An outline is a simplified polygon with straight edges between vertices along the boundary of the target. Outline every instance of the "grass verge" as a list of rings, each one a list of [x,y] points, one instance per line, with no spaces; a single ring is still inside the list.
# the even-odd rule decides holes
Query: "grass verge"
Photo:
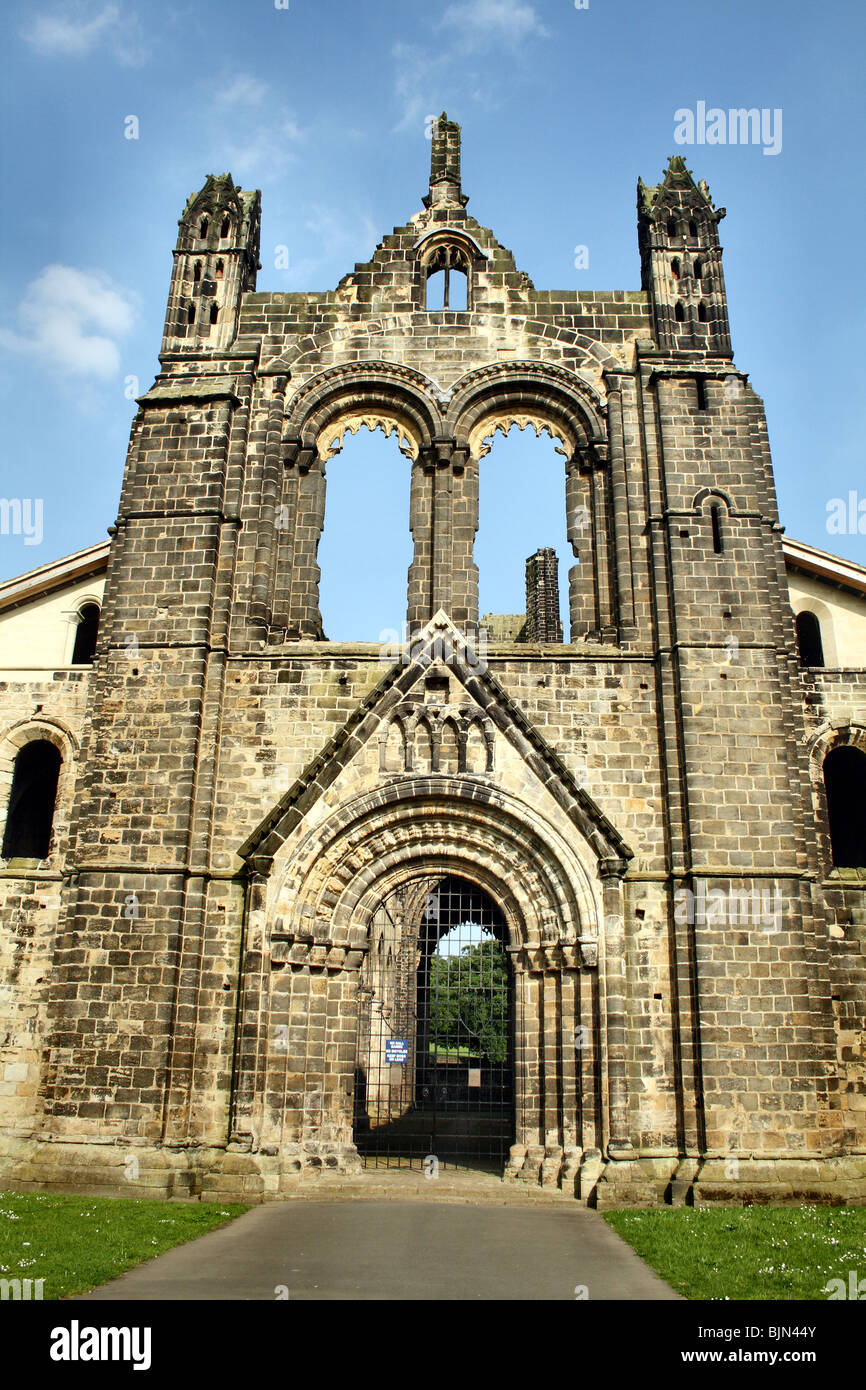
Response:
[[[829,1281],[842,1279],[847,1296],[851,1271],[866,1278],[866,1207],[791,1207],[752,1206],[741,1208],[693,1208],[605,1212],[605,1219],[663,1279],[688,1299],[773,1300],[828,1300],[834,1290]]]
[[[82,1293],[167,1250],[225,1224],[250,1208],[235,1204],[76,1197],[71,1195],[0,1192],[0,1280],[43,1279],[42,1296],[47,1300]]]

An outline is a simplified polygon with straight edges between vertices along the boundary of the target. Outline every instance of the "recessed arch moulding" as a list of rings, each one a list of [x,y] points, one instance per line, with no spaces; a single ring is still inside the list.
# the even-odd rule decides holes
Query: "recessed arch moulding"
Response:
[[[359,981],[377,908],[398,888],[455,873],[488,892],[504,914],[515,994],[515,1028],[522,1035],[516,1070],[515,1139],[510,1171],[536,1176],[547,1162],[548,1177],[577,1174],[582,1156],[625,1141],[626,1109],[617,1052],[599,1032],[610,1016],[599,997],[622,973],[622,882],[625,860],[600,860],[600,845],[575,834],[575,826],[542,788],[529,800],[475,777],[366,778],[367,789],[348,799],[340,778],[272,855],[252,855],[243,954],[250,967],[242,983],[238,1062],[232,1112],[233,1144],[277,1156],[288,1172],[325,1166],[351,1171],[359,1165],[351,1131]]]
[[[333,366],[317,373],[292,392],[286,378],[275,396],[273,428],[280,431],[278,467],[264,471],[263,515],[270,523],[261,534],[251,618],[260,635],[270,642],[307,638],[322,639],[317,552],[327,513],[327,463],[362,426],[395,437],[411,471],[409,526],[413,540],[413,559],[408,572],[407,624],[415,633],[441,609],[464,631],[474,631],[478,621],[478,572],[473,555],[479,504],[479,463],[491,450],[495,436],[516,428],[550,436],[563,460],[563,498],[573,562],[569,570],[569,608],[573,637],[613,638],[634,616],[626,601],[630,585],[617,585],[615,536],[628,525],[624,515],[617,522],[608,443],[607,400],[596,357],[587,354],[585,370],[572,370],[540,362],[503,362],[474,369],[457,378],[447,390],[426,374],[396,362],[374,360]]]

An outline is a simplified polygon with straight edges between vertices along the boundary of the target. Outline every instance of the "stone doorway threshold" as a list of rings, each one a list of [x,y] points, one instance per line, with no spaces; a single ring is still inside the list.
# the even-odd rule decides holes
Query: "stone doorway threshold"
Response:
[[[580,1206],[573,1195],[556,1188],[542,1188],[511,1179],[505,1182],[500,1175],[482,1170],[453,1168],[441,1169],[437,1177],[427,1177],[424,1172],[406,1167],[371,1167],[356,1175],[325,1174],[299,1183],[294,1191],[281,1191],[279,1201],[366,1200],[385,1200],[430,1202],[443,1201],[454,1203],[544,1206]]]

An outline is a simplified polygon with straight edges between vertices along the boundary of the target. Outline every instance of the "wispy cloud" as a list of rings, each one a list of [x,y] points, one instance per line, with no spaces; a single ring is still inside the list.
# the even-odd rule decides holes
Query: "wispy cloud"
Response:
[[[550,36],[538,15],[534,5],[518,0],[460,0],[447,6],[440,23],[443,28],[453,27],[460,30],[461,39],[475,48],[504,42],[510,45],[516,45],[531,37],[545,38]]]
[[[52,263],[44,268],[27,286],[17,309],[18,331],[0,328],[0,346],[10,352],[28,356],[64,376],[107,380],[119,371],[121,360],[119,341],[129,333],[133,325],[137,304],[134,296],[101,273]]]
[[[260,106],[270,90],[268,82],[248,73],[239,73],[226,82],[225,86],[217,90],[217,101],[220,105],[233,107],[244,106]]]
[[[143,28],[137,14],[119,5],[109,4],[99,7],[84,0],[31,15],[20,30],[21,37],[38,53],[47,57],[85,58],[99,48],[107,49],[118,62],[127,66],[138,66],[146,60],[148,51]]]
[[[210,159],[248,185],[282,173],[298,159],[297,147],[306,137],[293,112],[274,94],[272,84],[249,71],[224,72],[222,80],[207,85],[206,99],[215,102],[215,118],[210,131]]]
[[[231,126],[222,137],[216,135],[212,147],[212,159],[236,178],[249,184],[270,179],[282,173],[298,159],[297,145],[303,142],[305,134],[292,113],[283,110],[264,120],[258,118],[245,126],[234,118]]]
[[[306,245],[316,247],[315,254],[303,256],[296,261],[292,253],[285,281],[279,287],[306,289],[322,279],[328,280],[341,277],[352,269],[355,262],[369,257],[381,238],[381,231],[368,213],[359,208],[347,208],[336,214],[333,209],[341,206],[342,199],[337,189],[332,199],[312,203],[305,208],[304,227],[307,234]],[[262,261],[267,267],[266,252],[263,246]]]
[[[457,0],[448,5],[434,27],[449,36],[440,43],[438,51],[431,56],[430,48],[399,41],[392,46],[391,55],[395,63],[395,93],[401,112],[396,130],[427,125],[430,115],[450,106],[456,92],[465,95],[467,71],[463,58],[472,57],[475,62],[482,50],[498,46],[516,50],[530,38],[550,38],[550,32],[541,22],[535,6],[522,0]],[[491,77],[486,73],[483,92],[486,104],[496,104],[491,93]],[[477,100],[480,92],[477,75],[472,74],[472,97]]]
[[[425,125],[429,116],[439,114],[443,97],[443,84],[448,79],[450,66],[448,54],[433,58],[423,49],[400,41],[392,47],[392,56],[396,65],[395,93],[401,108],[401,116],[396,129],[401,130]]]

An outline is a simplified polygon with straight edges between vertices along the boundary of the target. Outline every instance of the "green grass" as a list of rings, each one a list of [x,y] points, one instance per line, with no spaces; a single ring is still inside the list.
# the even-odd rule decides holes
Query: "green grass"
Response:
[[[243,1205],[231,1204],[75,1197],[67,1195],[0,1192],[0,1279],[44,1279],[43,1299],[56,1299],[86,1291],[167,1250],[225,1224],[249,1208]]]
[[[850,1270],[866,1279],[866,1207],[825,1207],[775,1208],[756,1206],[732,1209],[706,1208],[604,1212],[607,1222],[649,1265],[679,1292],[689,1299],[772,1300],[828,1300],[827,1284],[830,1279],[843,1278],[847,1292]]]

